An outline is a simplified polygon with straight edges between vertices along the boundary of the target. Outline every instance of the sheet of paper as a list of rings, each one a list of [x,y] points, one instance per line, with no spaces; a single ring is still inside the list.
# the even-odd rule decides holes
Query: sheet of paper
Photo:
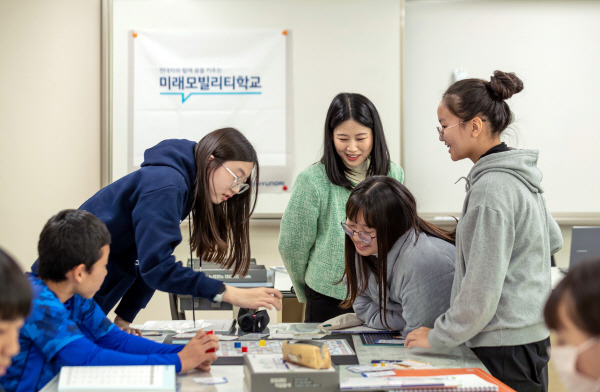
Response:
[[[274,288],[275,288],[281,291],[288,292],[290,291],[292,286],[293,286],[291,279],[287,271],[285,272],[279,270],[275,270]]]
[[[238,340],[239,338],[239,336],[235,335],[221,335],[217,334],[216,336],[220,339],[219,340],[223,341]]]
[[[145,322],[140,329],[145,330],[172,331],[179,333],[189,332],[199,330],[199,329],[221,331],[226,331],[230,330],[234,322],[234,319],[216,319],[214,320],[196,320],[195,325],[192,320],[171,320],[149,321]]]
[[[397,345],[401,346],[405,344],[405,340],[403,339],[380,339],[375,341],[376,344],[396,345]]]
[[[294,339],[294,334],[290,333],[271,333],[269,336],[269,338],[274,339]]]
[[[194,377],[193,380],[196,383],[204,385],[208,385],[223,384],[228,382],[227,378],[225,377]]]

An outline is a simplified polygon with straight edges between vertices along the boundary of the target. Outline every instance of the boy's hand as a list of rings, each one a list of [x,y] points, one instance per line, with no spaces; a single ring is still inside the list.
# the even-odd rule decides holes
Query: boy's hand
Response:
[[[131,323],[125,320],[119,316],[116,316],[114,322],[115,326],[116,325],[122,330],[130,334],[136,335],[138,336],[142,336],[142,332],[138,329],[132,328],[130,326]]]
[[[206,352],[211,349],[219,350],[218,337],[214,335],[207,335],[203,330],[199,330],[196,335],[192,338],[178,354],[181,362],[182,372],[197,368],[203,371],[210,371],[210,366],[217,358],[216,352]]]

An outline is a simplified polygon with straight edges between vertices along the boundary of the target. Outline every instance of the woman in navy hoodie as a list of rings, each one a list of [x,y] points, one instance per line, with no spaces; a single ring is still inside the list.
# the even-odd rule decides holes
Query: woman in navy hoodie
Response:
[[[103,188],[79,208],[93,213],[105,223],[111,234],[112,240],[106,278],[94,298],[106,314],[117,304],[115,324],[127,330],[139,311],[146,306],[156,289],[167,292],[227,302],[237,306],[249,308],[270,307],[281,308],[281,294],[277,289],[264,288],[242,289],[229,286],[184,266],[173,257],[174,248],[182,241],[180,222],[192,213],[191,248],[202,260],[218,263],[228,268],[233,267],[234,273],[246,273],[250,264],[249,219],[255,205],[251,200],[256,198],[259,169],[256,151],[242,133],[231,127],[212,131],[197,143],[186,140],[166,140],[145,151],[141,168]],[[36,272],[37,262],[31,269]]]

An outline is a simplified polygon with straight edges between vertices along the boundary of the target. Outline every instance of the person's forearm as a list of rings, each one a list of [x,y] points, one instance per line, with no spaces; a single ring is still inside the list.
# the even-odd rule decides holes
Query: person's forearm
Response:
[[[108,333],[95,342],[100,347],[125,353],[136,354],[172,353],[176,353],[182,350],[182,346],[178,345],[171,345],[161,344],[145,338],[129,334],[113,327]]]
[[[61,349],[57,354],[60,363],[73,366],[97,366],[120,365],[175,365],[177,372],[181,371],[181,362],[177,353],[170,353],[138,354],[124,353],[103,348],[97,345],[85,338],[81,338],[70,343]]]

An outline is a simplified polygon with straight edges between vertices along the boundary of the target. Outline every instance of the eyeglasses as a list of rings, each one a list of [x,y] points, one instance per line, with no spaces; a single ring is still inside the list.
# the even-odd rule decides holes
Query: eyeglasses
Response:
[[[466,120],[461,122],[460,123],[445,127],[437,126],[436,129],[438,133],[441,140],[442,141],[444,141],[444,132],[446,129],[454,127],[462,124],[469,121],[470,120]],[[485,119],[481,119],[482,122],[486,122],[487,120]]]
[[[233,190],[237,190],[237,193],[240,194],[244,192],[249,189],[249,184],[245,183],[243,179],[239,177],[224,164],[221,165],[234,177],[234,180],[231,186],[232,191]]]
[[[468,120],[464,121],[463,121],[454,125],[449,126],[442,128],[441,126],[437,126],[436,128],[438,133],[441,140],[444,141],[444,132],[446,129],[454,127],[462,124],[468,121]]]
[[[344,222],[341,222],[341,225],[346,234],[350,237],[353,237],[355,233],[358,234],[359,239],[365,243],[369,244],[373,242],[374,237],[369,234],[365,232],[359,232],[355,231]]]

